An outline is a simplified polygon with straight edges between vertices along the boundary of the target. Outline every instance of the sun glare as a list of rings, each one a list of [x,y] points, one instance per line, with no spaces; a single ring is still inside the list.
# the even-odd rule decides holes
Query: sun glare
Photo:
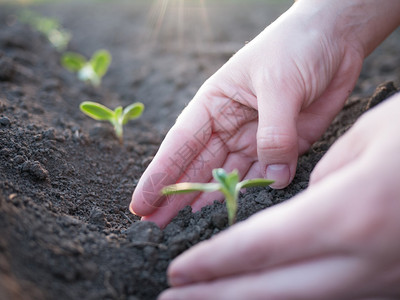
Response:
[[[211,32],[207,9],[205,0],[154,0],[148,15],[149,32],[147,38],[148,42],[155,43],[163,42],[169,44],[174,43],[179,49],[189,42],[192,43],[197,43],[205,38],[210,37]]]

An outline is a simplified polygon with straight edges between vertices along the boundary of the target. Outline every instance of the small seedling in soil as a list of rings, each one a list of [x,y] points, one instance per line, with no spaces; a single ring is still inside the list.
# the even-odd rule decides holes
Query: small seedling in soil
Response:
[[[99,103],[89,101],[85,101],[80,104],[81,111],[90,117],[96,120],[105,121],[109,121],[114,127],[115,133],[121,145],[123,142],[123,125],[127,124],[129,121],[140,117],[144,109],[144,105],[139,102],[134,103],[124,108],[124,110],[122,106],[118,106],[114,111]]]
[[[61,52],[65,50],[71,38],[71,34],[61,26],[58,20],[54,18],[43,17],[36,13],[30,10],[23,10],[19,16],[20,21],[27,24],[31,25],[35,29],[43,34],[56,49]]]
[[[90,60],[88,60],[83,56],[77,53],[71,52],[67,52],[62,56],[61,61],[62,65],[69,71],[78,73],[78,78],[83,81],[91,83],[94,86],[100,86],[102,77],[106,74],[108,69],[111,62],[111,55],[108,51],[103,49],[95,52],[92,56]]]
[[[216,181],[215,183],[193,183],[187,182],[174,184],[164,187],[161,191],[162,195],[167,195],[184,193],[197,192],[199,191],[204,192],[210,192],[219,191],[224,194],[227,208],[229,225],[233,224],[236,218],[238,197],[241,189],[245,188],[261,186],[268,186],[274,182],[273,180],[263,179],[262,178],[246,180],[239,182],[239,175],[237,170],[232,171],[231,173],[227,173],[223,168],[219,168],[212,171],[213,176]]]

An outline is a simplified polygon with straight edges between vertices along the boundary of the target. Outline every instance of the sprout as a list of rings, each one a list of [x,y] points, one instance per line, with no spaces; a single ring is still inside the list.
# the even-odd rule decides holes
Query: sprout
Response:
[[[65,50],[71,38],[71,34],[61,26],[58,20],[54,18],[43,17],[36,13],[30,10],[26,9],[19,14],[19,18],[21,22],[31,25],[35,29],[43,34],[56,49],[61,52]]]
[[[239,182],[239,175],[237,170],[232,171],[231,173],[227,173],[223,168],[213,169],[212,173],[214,178],[218,182],[214,183],[193,183],[187,182],[174,184],[165,187],[160,191],[164,195],[177,194],[201,191],[202,192],[210,192],[219,191],[223,193],[225,197],[228,216],[229,225],[233,224],[235,220],[237,211],[237,203],[240,189],[259,186],[268,186],[274,182],[273,180],[263,179],[250,179]]]
[[[115,132],[121,145],[123,142],[123,125],[127,124],[129,121],[140,117],[144,109],[144,105],[140,102],[134,103],[128,106],[123,109],[122,106],[118,106],[114,111],[99,103],[89,101],[85,101],[80,104],[80,108],[83,113],[96,120],[105,121],[109,121],[114,127]]]
[[[77,72],[79,79],[85,82],[89,82],[95,86],[100,86],[102,78],[106,73],[111,62],[111,57],[110,53],[106,50],[97,50],[88,62],[85,57],[77,53],[70,52],[66,52],[62,57],[61,62],[64,67],[68,70],[72,72]]]

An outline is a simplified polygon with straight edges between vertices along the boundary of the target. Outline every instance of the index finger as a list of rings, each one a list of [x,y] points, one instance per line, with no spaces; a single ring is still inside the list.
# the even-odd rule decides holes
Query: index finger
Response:
[[[141,216],[148,216],[154,213],[162,207],[164,211],[168,211],[171,216],[185,206],[189,204],[196,196],[195,194],[189,195],[179,198],[184,200],[178,205],[171,205],[174,197],[160,196],[160,190],[167,185],[183,181],[190,181],[207,182],[211,179],[210,176],[212,168],[222,164],[227,154],[223,141],[217,137],[213,136],[213,132],[218,131],[214,117],[210,112],[214,110],[217,111],[216,106],[221,105],[221,96],[219,95],[210,93],[207,95],[200,91],[182,113],[163,141],[158,152],[142,176],[133,194],[130,206],[130,210],[134,213]]]

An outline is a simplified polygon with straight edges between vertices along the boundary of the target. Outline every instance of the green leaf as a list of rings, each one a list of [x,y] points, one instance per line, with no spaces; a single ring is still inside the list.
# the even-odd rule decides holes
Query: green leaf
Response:
[[[61,63],[63,67],[72,72],[77,72],[82,69],[85,66],[86,62],[86,58],[81,55],[77,53],[70,52],[66,52],[62,57],[61,59]]]
[[[130,120],[140,117],[143,112],[144,108],[144,106],[142,103],[138,102],[136,103],[134,103],[126,107],[123,112],[123,117],[122,124],[124,125]]]
[[[225,169],[219,168],[213,170],[213,176],[216,181],[220,182],[220,183],[222,187],[222,191],[226,197],[227,192],[228,193],[234,196],[236,185],[238,184],[239,180],[239,175],[237,170],[232,171],[231,173],[226,173]]]
[[[243,188],[261,186],[267,186],[273,183],[273,180],[263,179],[262,178],[245,180],[239,183],[239,174],[236,169],[229,173],[227,173],[223,168],[219,168],[212,171],[213,176],[217,183],[193,183],[185,182],[167,186],[162,189],[161,193],[165,195],[185,193],[196,192],[213,192],[218,190],[224,194],[228,215],[228,219],[229,225],[232,225],[235,221],[238,206],[237,202],[240,189]]]
[[[80,108],[82,112],[96,120],[107,120],[111,122],[114,118],[114,112],[105,106],[96,102],[87,101],[80,103]]]
[[[253,179],[245,180],[239,183],[239,189],[253,187],[265,186],[269,186],[270,184],[274,183],[274,180],[262,179],[258,178],[260,179]]]
[[[164,195],[178,194],[194,192],[200,191],[201,192],[212,192],[217,191],[220,189],[220,185],[217,183],[195,183],[183,182],[185,183],[180,183],[167,186],[162,189],[161,192]]]
[[[227,175],[227,174],[225,170],[221,168],[217,168],[212,170],[212,174],[215,180],[222,183],[223,182],[225,182]]]
[[[239,175],[237,170],[236,169],[231,172],[232,173],[227,174],[225,181],[226,185],[231,191],[235,188],[239,181]]]
[[[114,117],[117,121],[119,119],[122,114],[123,110],[122,106],[119,106],[115,108],[114,113]]]
[[[111,54],[106,50],[97,50],[93,55],[90,61],[90,63],[92,66],[94,71],[100,78],[104,76],[107,71],[109,66],[111,62]]]

